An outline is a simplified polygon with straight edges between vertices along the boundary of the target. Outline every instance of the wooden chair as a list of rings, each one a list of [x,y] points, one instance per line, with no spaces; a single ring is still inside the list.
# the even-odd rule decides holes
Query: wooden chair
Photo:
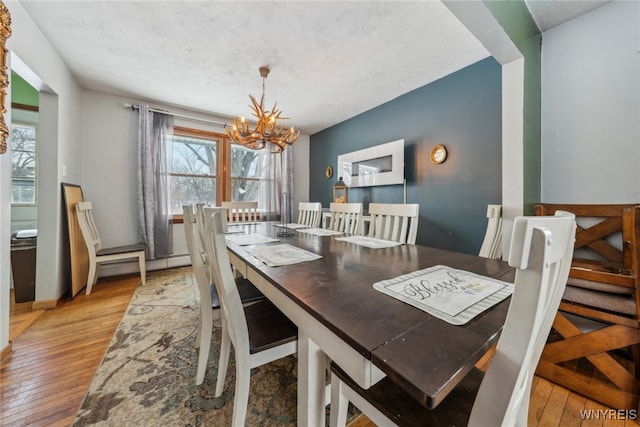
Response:
[[[220,303],[217,291],[209,276],[208,261],[203,248],[203,237],[200,230],[205,231],[202,222],[203,216],[194,214],[193,205],[183,205],[183,216],[185,236],[192,265],[192,272],[199,294],[199,316],[195,347],[199,349],[196,376],[196,385],[202,384],[204,378],[210,349],[213,320],[221,317]],[[265,298],[263,294],[255,288],[251,282],[243,278],[236,278],[235,280],[243,306]],[[222,328],[226,327],[225,323],[221,322]],[[200,205],[198,211],[202,211]]]
[[[418,224],[419,204],[395,204],[369,203],[369,214],[371,218],[368,232],[368,236],[402,243],[415,244],[417,234]]]
[[[250,375],[251,369],[297,352],[297,327],[269,301],[265,299],[249,306],[243,307],[233,278],[223,230],[223,212],[218,208],[204,208],[205,226],[207,233],[205,250],[210,260],[210,269],[221,303],[223,313],[222,320],[227,324],[222,336],[218,379],[215,396],[219,397],[223,392],[220,379],[225,377],[231,343],[233,343],[236,366],[236,376],[232,426],[237,427],[244,426],[249,395]]]
[[[317,228],[320,223],[322,212],[322,204],[318,202],[300,202],[298,210],[298,218],[297,223],[308,226],[312,228]]]
[[[526,426],[530,392],[534,371],[563,292],[569,268],[575,231],[575,218],[571,215],[564,215],[540,221],[535,217],[519,217],[515,219],[509,264],[517,269],[514,292],[512,296],[505,324],[494,355],[485,375],[476,369],[466,376],[435,409],[426,409],[387,377],[366,390],[361,388],[333,363],[331,367],[331,402],[330,423],[332,427],[345,424],[347,404],[349,400],[378,425],[425,426]],[[427,366],[424,375],[437,367]]]
[[[361,220],[363,209],[362,203],[331,203],[329,211],[329,221],[328,228],[332,230],[353,234],[359,234],[361,231]]]
[[[482,257],[494,259],[498,259],[502,257],[502,226],[501,205],[488,205],[487,214],[488,221],[485,235],[479,254]]]
[[[86,286],[86,294],[89,295],[93,286],[97,280],[97,271],[100,264],[106,262],[119,261],[137,258],[138,260],[142,284],[146,284],[145,250],[146,245],[141,243],[123,246],[107,248],[102,248],[102,242],[93,218],[92,211],[92,203],[89,201],[77,202],[75,207],[79,224],[83,237],[88,249],[89,259],[89,268]]]
[[[258,202],[233,202],[225,201],[221,203],[222,208],[226,208],[226,214],[227,222],[252,222],[259,221],[260,217],[258,211]]]
[[[554,332],[544,350],[537,370],[537,374],[582,395],[616,409],[637,409],[640,398],[640,282],[640,205],[605,205],[541,204],[536,207],[536,215],[550,215],[559,210],[574,212],[578,220],[574,257],[565,292],[553,325]],[[592,372],[575,368],[585,359],[596,369]],[[584,327],[585,318],[595,322],[588,329]]]

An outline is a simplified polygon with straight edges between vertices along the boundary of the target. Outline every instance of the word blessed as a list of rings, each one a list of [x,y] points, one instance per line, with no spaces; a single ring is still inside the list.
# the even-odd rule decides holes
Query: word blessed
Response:
[[[638,420],[638,413],[636,409],[624,410],[611,409],[599,410],[592,409],[590,410],[580,410],[580,416],[582,420]]]
[[[465,283],[465,281],[457,277],[454,272],[446,272],[448,278],[431,284],[428,280],[422,280],[418,283],[407,283],[403,289],[403,292],[407,295],[415,299],[423,300],[429,298],[433,295],[449,292],[459,291],[462,288],[458,285]]]

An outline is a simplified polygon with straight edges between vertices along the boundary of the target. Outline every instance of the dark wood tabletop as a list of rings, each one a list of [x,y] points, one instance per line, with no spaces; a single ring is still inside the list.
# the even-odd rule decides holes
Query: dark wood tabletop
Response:
[[[454,326],[410,305],[375,290],[372,285],[376,282],[437,265],[443,265],[513,282],[513,270],[506,262],[416,245],[404,245],[381,249],[374,249],[336,240],[333,236],[322,237],[296,232],[293,237],[279,237],[280,241],[320,255],[322,259],[286,266],[270,267],[248,254],[244,247],[228,241],[228,249],[249,264],[257,272],[307,312],[414,395],[424,406],[435,406],[473,365],[496,340],[506,317],[509,298],[462,326]],[[275,236],[278,228],[269,223],[244,226],[247,232]]]

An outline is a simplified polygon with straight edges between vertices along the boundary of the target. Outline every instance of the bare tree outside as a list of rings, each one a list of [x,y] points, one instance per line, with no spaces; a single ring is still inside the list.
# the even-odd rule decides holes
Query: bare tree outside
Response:
[[[36,204],[36,174],[37,170],[36,153],[36,129],[35,125],[14,123],[12,126],[12,203],[17,204]]]
[[[181,213],[182,205],[195,203],[216,204],[216,185],[217,165],[216,159],[217,141],[181,136],[174,136],[173,141],[172,176],[172,197],[173,213]]]
[[[260,172],[259,151],[250,149],[236,144],[232,144],[231,157],[231,191],[232,201],[258,201]]]

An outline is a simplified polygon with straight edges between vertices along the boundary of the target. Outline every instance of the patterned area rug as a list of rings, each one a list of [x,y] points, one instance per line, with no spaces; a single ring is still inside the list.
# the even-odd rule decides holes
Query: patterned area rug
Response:
[[[215,399],[214,394],[220,336],[220,328],[215,328],[205,380],[201,386],[195,386],[197,352],[194,346],[197,321],[196,291],[192,282],[191,268],[187,267],[148,273],[146,285],[138,287],[98,369],[86,396],[73,422],[74,426],[96,425],[105,426],[231,426],[234,389],[234,364],[232,352],[226,379],[225,391],[221,397]],[[252,370],[249,405],[246,424],[250,426],[295,426],[296,408],[296,359],[291,356]]]

